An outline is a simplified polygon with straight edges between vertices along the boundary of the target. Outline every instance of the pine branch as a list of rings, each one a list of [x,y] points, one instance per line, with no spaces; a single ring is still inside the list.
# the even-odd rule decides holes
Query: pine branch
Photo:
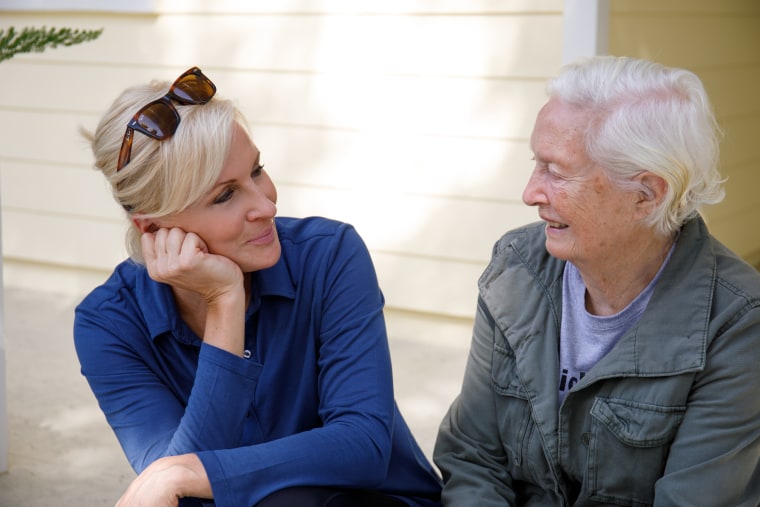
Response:
[[[0,62],[9,59],[18,53],[41,52],[48,48],[55,48],[60,45],[69,46],[96,39],[100,36],[103,30],[83,30],[67,28],[43,28],[26,27],[19,34],[13,26],[6,30],[0,28]]]

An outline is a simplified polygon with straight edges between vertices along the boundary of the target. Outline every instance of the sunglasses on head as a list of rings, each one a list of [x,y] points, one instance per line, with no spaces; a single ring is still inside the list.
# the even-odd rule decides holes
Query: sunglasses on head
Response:
[[[136,131],[159,141],[170,138],[176,131],[180,122],[180,116],[171,100],[183,105],[199,105],[208,103],[217,91],[213,82],[204,75],[198,67],[192,67],[177,78],[164,96],[142,107],[128,123],[121,147],[117,167],[117,172],[129,163],[134,133]]]

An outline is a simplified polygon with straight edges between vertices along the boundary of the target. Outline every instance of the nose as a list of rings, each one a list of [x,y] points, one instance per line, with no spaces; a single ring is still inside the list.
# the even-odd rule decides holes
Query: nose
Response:
[[[246,219],[249,221],[255,221],[259,219],[270,219],[275,217],[277,212],[276,203],[276,194],[270,195],[271,193],[256,185],[252,185],[248,203],[248,209],[246,213]]]
[[[535,206],[547,203],[548,199],[544,190],[544,184],[542,174],[537,166],[533,171],[525,188],[522,195],[522,199],[525,204],[529,206]]]

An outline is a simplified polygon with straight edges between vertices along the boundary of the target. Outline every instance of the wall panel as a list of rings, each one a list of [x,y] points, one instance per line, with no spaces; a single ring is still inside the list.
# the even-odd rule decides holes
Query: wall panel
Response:
[[[63,26],[105,29],[98,41],[17,57],[3,63],[0,89],[0,180],[6,269],[18,268],[10,278],[15,285],[40,279],[29,275],[35,265],[45,272],[58,267],[65,276],[49,277],[53,285],[78,269],[92,281],[92,270],[104,273],[123,256],[124,215],[91,165],[89,149],[77,131],[80,126],[94,128],[99,116],[125,86],[157,78],[170,80],[190,65],[199,64],[217,83],[220,95],[235,99],[247,114],[265,162],[280,190],[279,213],[296,216],[324,215],[353,223],[369,245],[390,307],[409,312],[469,318],[473,312],[476,281],[497,238],[508,229],[536,219],[536,212],[521,204],[521,192],[532,167],[527,141],[536,112],[545,99],[544,82],[557,70],[561,59],[562,4],[560,0],[377,1],[361,2],[299,0],[194,2],[169,0],[136,4],[134,13],[120,12],[116,2],[91,3],[72,0],[63,5],[90,10],[47,12],[37,4],[28,4],[28,10],[3,12],[0,26]]]
[[[760,120],[760,97],[757,93],[757,83],[760,78],[760,3],[752,0],[729,0],[721,2],[706,0],[672,0],[665,2],[654,0],[617,0],[611,3],[610,36],[610,51],[614,54],[651,58],[666,64],[690,69],[701,77],[714,105],[718,122],[725,133],[721,149],[721,171],[728,180],[726,186],[727,196],[724,202],[703,210],[713,233],[739,254],[760,268],[760,230],[752,225],[760,219],[760,201],[752,190],[760,187],[760,174],[757,170],[760,159],[760,146],[757,141],[757,125]]]

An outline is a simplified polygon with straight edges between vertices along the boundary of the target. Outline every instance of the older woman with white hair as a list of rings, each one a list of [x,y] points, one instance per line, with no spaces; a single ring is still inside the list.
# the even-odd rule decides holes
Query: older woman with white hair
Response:
[[[760,503],[760,296],[760,274],[711,236],[697,210],[723,199],[718,162],[718,129],[703,85],[694,73],[631,58],[597,57],[568,66],[548,85],[549,99],[538,114],[530,142],[536,165],[522,197],[527,206],[536,206],[542,222],[506,233],[495,245],[492,260],[479,281],[479,298],[470,354],[461,392],[441,424],[434,457],[444,477],[444,505],[511,505],[589,506],[593,505],[756,506]]]

